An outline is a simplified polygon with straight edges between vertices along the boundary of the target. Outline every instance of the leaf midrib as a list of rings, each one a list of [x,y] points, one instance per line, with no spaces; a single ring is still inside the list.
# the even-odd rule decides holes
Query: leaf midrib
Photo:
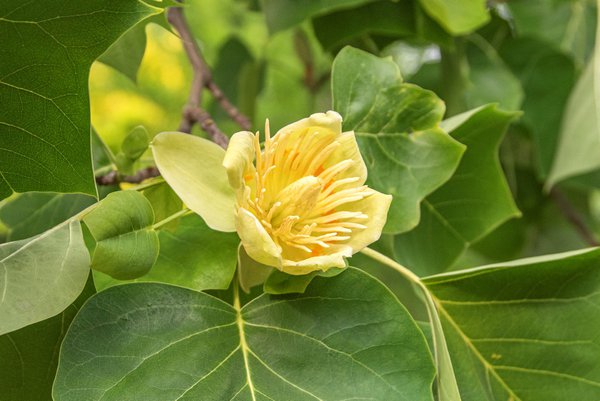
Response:
[[[451,316],[442,305],[442,301],[433,295],[431,295],[435,302],[439,312],[444,315],[446,319],[452,326],[459,335],[463,341],[472,352],[480,361],[486,371],[490,372],[503,387],[504,387],[511,397],[514,397],[514,401],[523,401],[520,397],[516,395],[512,389],[508,385],[499,375],[491,364],[487,361],[462,330],[458,324],[453,320]]]

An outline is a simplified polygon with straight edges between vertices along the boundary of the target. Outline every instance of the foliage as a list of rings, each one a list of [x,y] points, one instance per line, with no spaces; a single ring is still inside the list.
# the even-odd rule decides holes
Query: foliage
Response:
[[[600,35],[597,22],[600,7],[592,0],[483,1],[383,0],[294,1],[288,0],[187,0],[181,4],[165,0],[5,1],[0,6],[0,254],[0,400],[318,400],[345,399],[451,401],[590,401],[600,399],[599,310],[600,251],[596,249],[600,235]],[[291,225],[302,207],[313,211],[318,194],[336,194],[338,203],[317,216],[332,224],[275,234],[267,209],[244,220],[240,207],[268,195],[282,206]],[[261,146],[283,164],[301,169],[294,152],[305,151],[311,178],[279,188],[287,176],[256,166]],[[295,148],[271,146],[262,127],[266,118],[273,134],[285,126],[296,135],[338,135],[340,150],[298,141]],[[264,256],[288,240],[291,232],[299,243],[287,256],[288,270]],[[319,182],[320,173],[339,162],[348,175]],[[356,249],[349,244],[356,232],[369,232],[361,237]],[[382,230],[381,238],[352,257]],[[392,199],[385,226],[380,217]],[[262,131],[262,146],[251,132]]]

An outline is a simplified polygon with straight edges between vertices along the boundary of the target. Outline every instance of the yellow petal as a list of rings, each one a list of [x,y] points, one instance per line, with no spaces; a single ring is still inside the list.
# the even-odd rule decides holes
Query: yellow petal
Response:
[[[325,168],[332,166],[344,160],[352,160],[353,162],[350,167],[338,175],[338,179],[353,177],[358,177],[359,179],[354,185],[358,186],[364,184],[367,178],[367,169],[359,149],[354,132],[351,131],[340,134],[335,140],[340,143],[340,146],[332,153],[324,167]]]
[[[156,164],[161,174],[165,180],[186,205],[190,209],[202,217],[210,228],[217,230],[227,232],[235,231],[235,193],[229,185],[226,170],[222,167],[225,152],[222,148],[210,141],[192,135],[175,132],[162,132],[153,139],[151,146]]]
[[[223,161],[223,165],[227,171],[229,182],[234,189],[238,189],[242,187],[244,182],[244,176],[249,173],[254,173],[254,168],[253,163],[255,152],[255,136],[251,132],[245,131],[241,131],[232,136]]]
[[[284,260],[281,270],[287,274],[296,275],[302,275],[310,273],[314,271],[326,271],[329,269],[334,267],[339,268],[344,268],[346,265],[344,257],[349,257],[351,253],[349,247],[348,249],[340,252],[324,255],[312,257],[298,261]]]
[[[336,111],[328,111],[325,113],[316,113],[307,118],[305,118],[281,128],[278,132],[293,132],[300,131],[303,129],[311,127],[323,127],[336,133],[341,133],[341,129],[342,117]]]
[[[273,266],[281,269],[281,248],[274,242],[265,229],[255,216],[250,212],[244,208],[240,207],[238,213],[236,220],[237,231],[245,250],[250,257],[256,261],[269,266]]]
[[[365,224],[367,228],[353,232],[347,244],[352,247],[353,253],[357,252],[379,239],[387,218],[387,214],[392,200],[392,196],[380,193],[375,191],[375,193],[366,198],[348,205],[345,209],[349,211],[360,211],[368,216],[368,220]]]

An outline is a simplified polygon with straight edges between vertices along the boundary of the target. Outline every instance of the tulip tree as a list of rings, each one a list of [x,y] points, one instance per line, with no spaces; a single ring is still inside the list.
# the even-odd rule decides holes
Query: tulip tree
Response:
[[[212,0],[94,0],[81,2],[4,0],[0,6],[0,294],[0,401],[221,400],[591,401],[600,399],[600,220],[600,83],[596,2],[541,0],[523,2],[412,0],[258,1]]]

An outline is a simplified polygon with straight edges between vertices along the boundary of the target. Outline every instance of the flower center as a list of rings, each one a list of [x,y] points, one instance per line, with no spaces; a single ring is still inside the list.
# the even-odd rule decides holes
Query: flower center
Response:
[[[361,178],[342,176],[353,164],[354,160],[348,159],[331,162],[331,155],[340,146],[335,133],[324,128],[307,128],[299,131],[281,132],[271,139],[267,124],[264,151],[260,147],[259,134],[255,134],[255,147],[256,163],[254,173],[245,177],[246,187],[240,200],[247,209],[255,215],[288,259],[293,260],[305,259],[307,255],[316,256],[323,254],[327,250],[339,251],[350,238],[352,231],[367,228],[361,222],[369,218],[366,214],[352,209],[351,204],[375,193],[365,185],[355,186]]]

